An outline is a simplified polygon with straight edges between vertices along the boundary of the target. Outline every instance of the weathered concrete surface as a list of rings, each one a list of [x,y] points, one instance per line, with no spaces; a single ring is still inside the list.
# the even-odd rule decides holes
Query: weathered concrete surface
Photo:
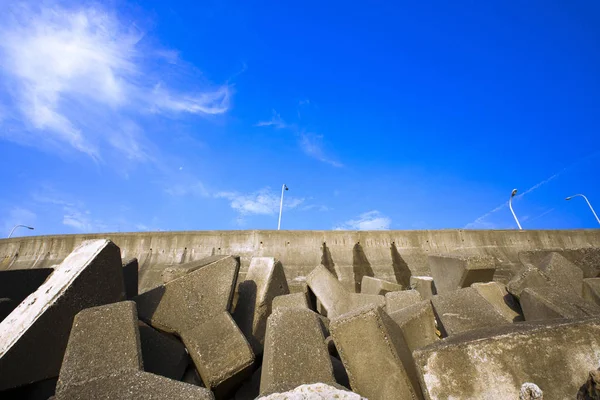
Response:
[[[600,276],[600,250],[598,247],[570,248],[562,248],[558,247],[553,249],[551,246],[543,246],[547,249],[543,250],[539,249],[531,251],[523,251],[519,253],[519,260],[524,264],[536,264],[551,252],[557,252],[579,268],[584,272],[584,278],[594,278]]]
[[[126,299],[129,300],[138,295],[139,267],[137,258],[131,258],[123,261],[123,270],[122,268]]]
[[[536,266],[555,283],[563,287],[570,287],[578,296],[582,296],[583,276],[584,276],[583,271],[557,252],[552,252],[544,256]]]
[[[424,347],[439,340],[439,338],[436,332],[435,318],[432,306],[430,300],[424,300],[395,312],[388,313],[390,317],[398,326],[402,332],[405,341],[408,347],[411,352],[419,348]]]
[[[353,391],[371,400],[413,399],[422,397],[411,354],[402,334],[398,327],[380,307],[368,306],[361,309],[348,313],[333,320],[330,327],[332,335],[348,375],[351,387]]]
[[[297,283],[296,279],[306,276],[315,266],[322,263],[335,272],[338,278],[345,284],[354,285],[355,277],[372,276],[394,282],[402,282],[407,268],[414,275],[430,275],[426,260],[429,254],[468,254],[493,256],[502,262],[494,278],[505,283],[509,276],[520,267],[519,252],[544,249],[560,250],[600,247],[600,231],[596,229],[584,230],[504,230],[372,231],[214,231],[121,233],[25,237],[0,240],[0,269],[21,269],[48,267],[59,263],[84,240],[109,237],[121,248],[123,258],[137,257],[140,265],[140,293],[162,284],[161,272],[167,267],[198,260],[211,255],[238,254],[241,258],[241,281],[253,256],[274,256],[282,262],[291,288]],[[580,265],[563,253],[566,257],[583,269]]]
[[[487,282],[492,281],[496,268],[496,262],[494,258],[490,256],[475,256],[449,255],[433,255],[428,258],[429,265],[436,288],[438,294],[445,293],[458,289],[468,287],[473,283],[478,282]]]
[[[233,262],[234,264],[236,261],[239,265],[239,257],[235,256],[221,255],[214,255],[212,256],[206,257],[199,260],[166,267],[161,274],[163,284],[164,284],[181,277],[196,270],[215,263],[223,263],[227,264]]]
[[[77,314],[73,323],[73,327],[61,369],[56,391],[57,400],[114,398],[125,399],[203,399],[208,400],[213,399],[212,393],[206,389],[197,387],[142,371],[143,366],[137,320],[136,306],[134,302],[126,301],[113,304],[86,309]]]
[[[266,396],[261,397],[257,400],[328,400],[332,399],[341,400],[367,400],[355,393],[339,389],[329,385],[321,383],[317,383],[313,384],[301,385],[294,389],[283,393],[276,393]]]
[[[122,300],[124,296],[124,290],[121,260],[118,247],[107,239],[85,242],[64,260],[38,289],[17,306],[10,315],[0,323],[0,390],[58,376],[74,316],[83,309]]]
[[[274,298],[272,304],[272,311],[281,308],[301,308],[310,309],[310,305],[306,293],[303,292],[293,293],[294,294],[281,295]]]
[[[577,394],[577,400],[596,400],[600,399],[600,370],[590,370],[586,383],[582,386]]]
[[[415,290],[402,290],[404,291],[390,292],[385,295],[386,308],[386,312],[389,314],[400,310],[404,308],[418,303],[423,300],[419,292]]]
[[[523,321],[524,319],[521,313],[521,309],[519,304],[513,296],[506,290],[506,286],[497,282],[490,282],[486,283],[475,283],[470,286],[477,291],[485,300],[493,306],[495,310],[505,318],[509,322]]]
[[[189,358],[184,346],[178,339],[171,335],[158,331],[151,327],[140,321],[138,325],[139,330],[144,370],[151,373],[167,377],[171,379],[180,380],[184,374],[189,362]]]
[[[238,287],[238,301],[233,317],[250,344],[255,354],[262,354],[267,319],[271,313],[273,299],[277,296],[289,294],[289,289],[282,264],[273,257],[254,257],[247,272],[245,281],[241,282]]]
[[[558,287],[546,286],[544,287],[535,287],[525,289],[521,294],[520,302],[526,321],[545,320],[559,318],[584,318],[600,314],[600,306],[585,300],[569,289],[566,289]]]
[[[325,314],[330,318],[334,318],[338,316],[369,304],[384,306],[385,302],[384,296],[353,293],[348,292],[329,270],[325,266],[321,265],[313,270],[306,278],[306,282],[319,301],[323,311],[320,312]]]
[[[580,387],[586,380],[590,369],[598,365],[598,354],[600,354],[600,320],[595,319],[580,321],[512,324],[497,328],[486,329],[448,338],[425,348],[413,352],[417,366],[420,372],[420,380],[427,399],[479,399],[494,400],[517,399],[522,383],[531,382],[543,389],[545,399],[574,399]]]
[[[300,385],[305,384],[320,383],[335,384],[332,365],[319,318],[315,312],[300,308],[282,308],[272,313],[268,320],[265,342],[260,388],[260,394],[264,395],[291,390]]]
[[[433,295],[437,294],[437,290],[435,289],[435,285],[432,277],[426,276],[410,276],[410,288],[419,292],[422,298],[426,300],[430,299]]]
[[[583,282],[583,298],[588,301],[596,304],[600,306],[600,278],[586,278]]]
[[[0,271],[0,300],[0,321],[4,320],[23,300],[36,290],[48,277],[54,270],[50,268],[11,270]]]
[[[507,284],[507,291],[513,295],[518,299],[521,295],[522,291],[529,287],[539,287],[551,285],[552,287],[555,283],[550,278],[533,265],[529,264],[524,264],[517,272]]]
[[[367,276],[363,276],[361,286],[361,293],[365,294],[378,295],[384,295],[389,292],[399,291],[404,289],[403,286],[396,283],[389,282],[384,280]]]
[[[474,289],[470,287],[434,296],[431,300],[437,319],[442,324],[439,327],[444,337],[454,335],[476,329],[507,324],[509,322],[499,313]]]

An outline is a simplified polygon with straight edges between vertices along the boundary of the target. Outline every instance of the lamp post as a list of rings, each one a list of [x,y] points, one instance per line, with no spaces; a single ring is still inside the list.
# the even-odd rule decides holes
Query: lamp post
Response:
[[[511,196],[509,200],[509,207],[516,222],[520,231],[522,228],[516,215],[512,207],[512,201],[513,197],[517,194],[517,189],[513,189]]]
[[[591,204],[585,195],[581,194],[575,194],[577,195],[570,196],[565,199],[566,200],[570,200],[575,197],[579,196],[584,198],[597,221],[600,225],[600,220],[594,210]]]
[[[281,198],[280,203],[280,207],[278,223],[278,228],[276,229],[280,230],[281,221],[282,211],[283,201],[284,195],[284,191],[286,191],[290,189],[285,185],[287,184],[283,184],[282,187]]]
[[[10,238],[15,230],[15,229],[19,227],[23,227],[28,229],[30,230],[34,230],[34,228],[29,226],[18,224],[13,227],[8,236],[8,238]]]

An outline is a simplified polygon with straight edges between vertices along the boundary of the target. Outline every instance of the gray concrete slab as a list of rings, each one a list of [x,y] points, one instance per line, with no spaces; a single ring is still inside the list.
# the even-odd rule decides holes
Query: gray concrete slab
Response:
[[[137,258],[132,258],[122,260],[122,267],[126,298],[128,301],[138,295],[138,284],[139,266]]]
[[[398,311],[404,308],[418,303],[422,301],[423,299],[418,291],[414,290],[404,290],[402,291],[390,292],[386,293],[385,297],[386,305],[386,312],[389,314],[393,312]]]
[[[411,352],[419,348],[424,347],[437,341],[440,339],[436,332],[436,324],[434,312],[430,300],[424,300],[394,312],[388,314],[392,320],[396,323],[402,332],[406,344]]]
[[[362,277],[361,286],[361,293],[365,294],[376,295],[384,295],[389,292],[400,291],[404,289],[401,285],[365,275]]]
[[[470,287],[434,296],[431,300],[443,337],[454,335],[476,329],[507,324],[508,322],[503,316],[474,289]]]
[[[310,309],[309,302],[305,292],[299,292],[285,295],[280,295],[274,298],[272,304],[272,309],[273,311],[279,308],[301,308]]]
[[[524,264],[514,276],[510,280],[507,284],[507,291],[518,299],[520,298],[521,293],[525,288],[532,287],[536,287],[554,285],[552,280],[535,266],[531,264]]]
[[[541,259],[536,265],[550,280],[554,281],[557,286],[561,286],[567,288],[571,288],[577,295],[581,296],[582,294],[583,279],[584,275],[582,270],[569,261],[558,252],[551,252]]]
[[[475,283],[471,285],[485,300],[493,306],[495,310],[505,318],[509,322],[516,322],[524,320],[520,306],[517,300],[506,290],[506,286],[498,282],[489,282],[487,283]]]
[[[424,300],[430,299],[433,295],[438,294],[432,277],[426,276],[410,276],[410,288],[419,292]]]
[[[587,278],[583,280],[583,298],[589,302],[592,302],[600,306],[600,278]]]
[[[217,255],[205,257],[198,260],[185,263],[172,265],[165,267],[161,274],[162,282],[164,284],[188,274],[197,270],[216,263],[227,265],[231,263],[237,263],[239,269],[240,260],[239,256]]]
[[[23,300],[0,324],[0,385],[0,390],[18,386],[58,376],[71,329],[73,318],[81,309],[122,300],[124,296],[124,290],[121,260],[119,248],[108,240],[93,240],[83,243],[64,260],[38,289]]]
[[[545,320],[559,318],[583,318],[600,314],[600,306],[594,303],[588,302],[568,288],[563,288],[546,286],[544,287],[534,287],[525,289],[521,294],[520,302],[526,321]]]
[[[517,399],[523,384],[527,382],[533,383],[543,389],[545,399],[573,399],[585,381],[591,368],[598,365],[598,355],[600,351],[600,319],[589,319],[584,321],[568,322],[522,323],[490,328],[448,338],[413,352],[418,369],[422,387],[427,399],[477,399],[496,400]],[[548,368],[553,364],[557,368]]]
[[[238,285],[238,303],[232,316],[248,340],[255,354],[262,354],[263,349],[267,318],[271,313],[273,299],[277,296],[289,294],[289,290],[283,266],[279,261],[272,257],[253,257],[244,281]]]
[[[318,315],[312,311],[300,308],[282,308],[272,313],[268,320],[266,335],[260,387],[260,395],[264,395],[291,390],[300,385],[320,382],[322,383],[335,384],[333,369]]]
[[[451,255],[430,255],[428,258],[428,263],[435,285],[438,294],[446,293],[452,291],[462,288],[469,287],[472,283],[479,282],[487,282],[492,281],[497,266],[495,258],[488,256],[483,256],[475,255],[471,256]]]
[[[371,400],[404,399],[421,399],[422,397],[411,354],[401,332],[398,327],[380,307],[368,306],[341,316],[333,320],[330,326],[332,335],[344,366],[347,372],[352,390],[357,393]]]
[[[557,248],[539,249],[519,252],[518,257],[521,262],[525,264],[529,263],[536,265],[551,252],[556,252],[568,260],[583,271],[584,275],[584,278],[594,278],[600,276],[600,248],[596,247],[570,248]],[[540,245],[540,248],[545,247]]]
[[[184,374],[189,363],[189,357],[184,345],[173,335],[164,333],[157,330],[140,321],[138,325],[140,334],[141,348],[143,360],[144,371],[167,377],[171,379],[180,380]]]

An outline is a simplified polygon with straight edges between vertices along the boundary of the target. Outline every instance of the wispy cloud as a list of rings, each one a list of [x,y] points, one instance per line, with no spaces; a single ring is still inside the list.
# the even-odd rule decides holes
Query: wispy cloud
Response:
[[[190,195],[200,197],[210,197],[211,195],[209,191],[202,182],[198,181],[190,184],[176,184],[170,185],[164,189],[165,193],[171,196],[178,197]]]
[[[230,201],[230,206],[242,216],[253,215],[273,215],[278,214],[280,202],[280,195],[267,187],[252,193],[245,194],[236,192],[220,192],[214,195],[217,198],[224,198]],[[284,203],[284,209],[294,209],[304,202],[303,198],[286,197]]]
[[[284,122],[279,113],[278,113],[273,110],[273,114],[270,120],[263,121],[259,121],[259,122],[255,124],[255,126],[260,127],[269,127],[269,126],[273,127],[277,129],[282,129],[288,127],[288,125]]]
[[[65,6],[58,2],[26,2],[4,7],[0,20],[0,79],[5,88],[5,95],[0,97],[0,107],[5,108],[2,133],[4,139],[53,151],[64,149],[66,145],[98,161],[102,160],[104,152],[112,149],[132,160],[145,161],[152,159],[145,144],[143,130],[130,121],[146,115],[175,115],[184,114],[207,115],[223,114],[229,109],[231,89],[228,85],[197,87],[197,80],[180,82],[172,76],[188,76],[179,72],[182,66],[175,52],[153,46],[140,26],[122,19],[116,12],[99,5]],[[169,82],[163,81],[163,77],[169,77]]]
[[[364,213],[353,219],[347,221],[343,224],[334,228],[336,230],[385,230],[389,229],[391,224],[391,220],[389,217],[385,216],[376,210],[372,210]]]

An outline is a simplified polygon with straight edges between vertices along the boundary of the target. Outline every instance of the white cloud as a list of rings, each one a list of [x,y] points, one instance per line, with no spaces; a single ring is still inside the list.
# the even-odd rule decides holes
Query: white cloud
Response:
[[[271,119],[267,121],[261,121],[254,125],[260,127],[264,127],[271,126],[275,128],[280,129],[288,127],[288,125],[284,122],[279,113],[278,113],[273,110],[273,114]]]
[[[135,23],[123,21],[115,12],[98,5],[63,6],[58,2],[46,1],[42,2],[20,3],[4,8],[0,20],[0,78],[6,89],[0,100],[6,109],[3,125],[10,119],[11,129],[2,129],[4,139],[52,150],[64,148],[64,144],[97,160],[101,160],[106,147],[125,154],[129,159],[141,161],[150,159],[145,147],[142,130],[132,131],[129,122],[133,115],[141,116],[153,114],[182,114],[212,115],[225,113],[229,108],[231,91],[229,86],[181,91],[160,80],[166,76],[180,87],[194,87],[198,80],[177,82],[175,76],[189,76],[188,71],[180,74],[176,52],[151,47],[144,32]]]
[[[280,195],[274,192],[269,188],[265,188],[256,192],[248,194],[242,194],[235,192],[219,192],[214,197],[228,199],[230,202],[230,206],[242,216],[254,214],[261,215],[273,215],[278,213],[280,204]],[[305,199],[290,197],[284,197],[284,209],[293,209],[299,206]]]
[[[302,133],[300,136],[300,145],[303,151],[308,155],[318,160],[329,164],[335,167],[341,167],[344,165],[339,162],[332,159],[325,154],[323,147],[323,135],[318,135],[310,133]]]
[[[383,215],[377,210],[371,210],[373,211],[366,212],[360,215],[355,219],[348,220],[343,225],[333,228],[339,230],[386,230],[390,228],[391,223],[391,219]]]

